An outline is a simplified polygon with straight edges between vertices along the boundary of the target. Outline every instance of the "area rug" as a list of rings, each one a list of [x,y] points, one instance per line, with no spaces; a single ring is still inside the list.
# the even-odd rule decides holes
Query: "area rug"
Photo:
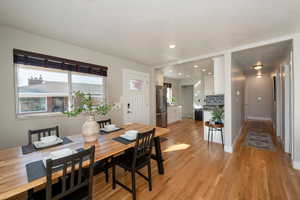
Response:
[[[271,134],[264,132],[257,132],[249,131],[245,139],[245,145],[248,146],[253,147],[259,149],[273,151],[275,151],[275,147],[273,143]]]

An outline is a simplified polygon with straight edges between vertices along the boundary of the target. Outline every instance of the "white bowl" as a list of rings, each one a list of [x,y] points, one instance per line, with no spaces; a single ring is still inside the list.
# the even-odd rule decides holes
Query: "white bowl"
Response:
[[[110,125],[106,125],[104,128],[108,130],[111,130],[116,129],[116,125],[114,124],[108,124]]]
[[[53,142],[57,140],[57,136],[53,136],[55,135],[51,136],[41,137],[41,139],[40,140],[45,143]]]

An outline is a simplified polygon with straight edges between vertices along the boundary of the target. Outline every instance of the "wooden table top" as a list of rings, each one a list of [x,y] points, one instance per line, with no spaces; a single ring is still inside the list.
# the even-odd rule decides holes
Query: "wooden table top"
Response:
[[[85,143],[81,135],[68,136],[73,142],[68,144],[56,146],[24,155],[22,153],[21,146],[0,150],[0,199],[6,199],[28,190],[42,185],[46,183],[46,177],[41,178],[30,182],[28,182],[26,169],[25,165],[32,162],[36,161],[41,160],[51,152],[57,150],[65,148],[77,149],[80,148],[88,148],[93,145],[96,147],[95,152],[95,161],[101,160],[124,151],[125,150],[131,147],[135,144],[134,142],[126,145],[111,139],[119,136],[128,130],[136,130],[140,132],[144,132],[153,129],[151,128],[156,128],[155,136],[161,136],[166,134],[170,131],[165,128],[156,127],[135,123],[124,125],[121,127],[125,129],[105,135],[100,135],[99,133],[99,138],[97,142],[89,143]]]
[[[224,128],[224,124],[211,124],[210,122],[206,121],[205,124],[205,126],[213,128]]]

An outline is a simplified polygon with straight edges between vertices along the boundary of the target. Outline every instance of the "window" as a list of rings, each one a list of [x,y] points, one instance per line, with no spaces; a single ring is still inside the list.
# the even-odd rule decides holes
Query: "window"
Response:
[[[143,88],[144,81],[140,80],[135,80],[133,79],[129,81],[129,86],[130,90],[140,91],[144,89]]]
[[[54,69],[51,69],[20,64],[16,64],[17,78],[16,83],[17,81],[17,115],[40,114],[54,113],[67,111],[73,103],[70,96],[73,92],[79,90],[91,94],[95,105],[105,102],[105,77],[91,74],[87,74]]]
[[[72,88],[73,94],[75,91],[79,91],[79,90],[87,94],[90,94],[92,98],[93,102],[94,105],[98,105],[102,103],[106,102],[105,95],[104,77],[99,76],[95,75],[86,74],[74,72],[72,72]]]
[[[90,94],[94,101],[94,105],[98,105],[105,102],[105,84],[107,73],[107,67],[103,66],[76,61],[37,53],[14,49],[13,52],[14,63],[16,68],[16,115],[43,114],[62,112],[73,109],[71,105],[75,104],[72,96],[75,91],[81,91],[85,93]]]
[[[172,88],[169,88],[168,86],[167,91],[167,102],[168,104],[172,104],[173,102],[172,97],[173,99],[172,92]]]
[[[164,87],[166,87],[167,93],[167,103],[169,104],[173,104],[174,102],[173,101],[174,99],[172,95],[172,84],[170,83],[164,83]]]

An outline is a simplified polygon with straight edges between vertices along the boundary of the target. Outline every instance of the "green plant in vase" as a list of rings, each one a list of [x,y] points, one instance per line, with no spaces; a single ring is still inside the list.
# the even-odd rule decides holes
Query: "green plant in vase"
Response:
[[[224,115],[224,109],[220,107],[216,107],[212,112],[212,121],[216,124],[221,124],[223,123]]]
[[[72,105],[72,109],[73,110],[64,112],[68,117],[75,117],[81,114],[84,114],[88,116],[88,118],[85,122],[82,127],[81,133],[83,136],[86,142],[92,142],[97,140],[98,138],[98,134],[100,129],[99,125],[95,120],[96,116],[103,116],[107,115],[109,111],[113,109],[114,104],[108,104],[102,103],[100,104],[94,101],[90,94],[86,94],[86,93],[80,91],[76,91],[74,94],[74,101],[76,106]]]
[[[176,98],[173,96],[171,99],[171,104],[175,104],[176,102]]]

